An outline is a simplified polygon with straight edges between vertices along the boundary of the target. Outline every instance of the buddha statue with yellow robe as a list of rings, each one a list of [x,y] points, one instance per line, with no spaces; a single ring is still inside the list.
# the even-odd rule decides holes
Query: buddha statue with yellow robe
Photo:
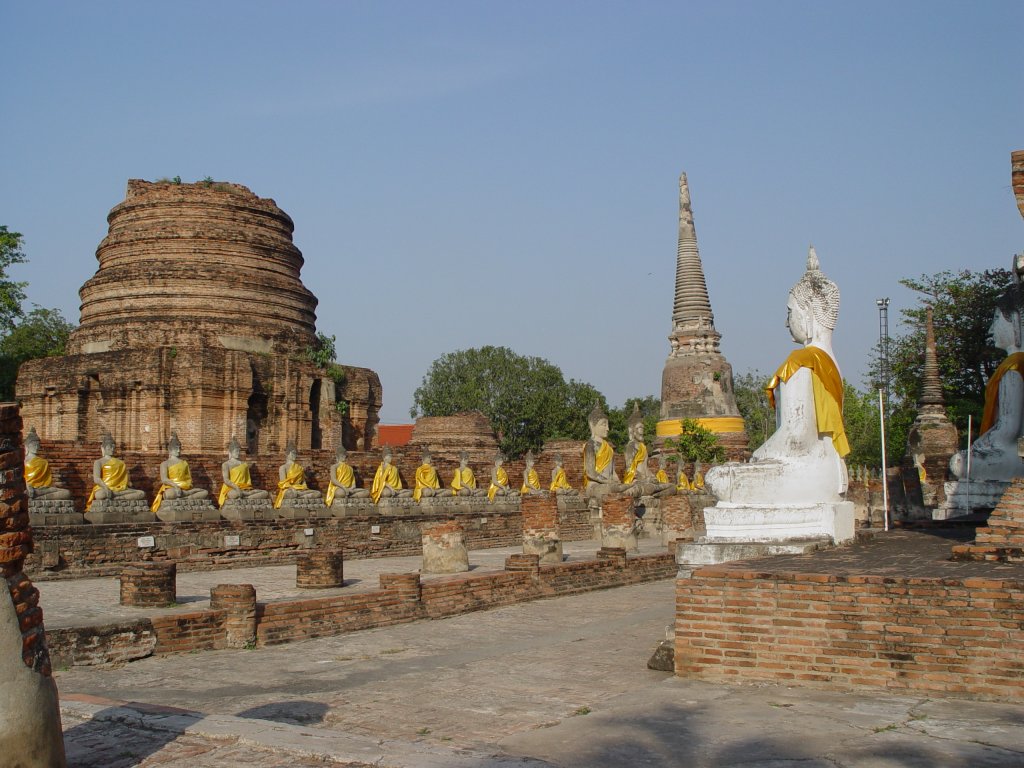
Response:
[[[228,446],[228,460],[222,463],[222,485],[218,498],[218,506],[222,508],[227,500],[242,499],[269,499],[270,494],[266,490],[254,488],[252,483],[249,463],[239,460],[241,448],[237,440],[233,437]]]
[[[450,497],[451,493],[449,489],[443,487],[436,469],[432,463],[432,456],[429,450],[423,452],[421,465],[417,469],[415,477],[415,486],[413,490],[413,498],[416,502],[420,502],[422,498],[433,498]]]
[[[676,484],[677,490],[685,491],[693,489],[688,476],[685,470],[685,464],[681,459],[678,466],[678,470]]]
[[[599,403],[596,403],[587,420],[591,435],[585,444],[583,454],[583,485],[584,495],[593,503],[598,503],[610,491],[619,491],[624,488],[614,468],[614,450],[610,443],[606,440],[609,428],[608,419]]]
[[[138,500],[145,500],[145,493],[141,490],[135,489],[130,487],[127,467],[124,462],[114,456],[115,446],[114,440],[109,433],[105,433],[102,438],[101,445],[101,458],[94,462],[93,473],[94,486],[86,503],[86,512],[90,510],[94,501],[111,499]]]
[[[459,466],[455,471],[450,487],[453,495],[466,497],[483,496],[487,494],[486,490],[477,488],[477,483],[474,472],[468,465],[468,454],[464,452],[460,456],[460,462]]]
[[[667,456],[663,453],[658,455],[658,469],[655,475],[655,480],[659,483],[667,484],[671,483],[667,470]]]
[[[644,422],[638,407],[635,403],[634,408],[628,420],[627,425],[630,439],[625,448],[625,472],[623,477],[624,493],[635,496],[659,496],[676,491],[674,485],[668,481],[667,476],[664,482],[659,482],[651,472],[648,463],[648,452],[644,439]]]
[[[551,480],[549,491],[556,494],[576,494],[578,493],[567,480],[567,476],[563,464],[563,460],[560,454],[554,455],[554,466],[552,470]]]
[[[298,498],[320,498],[320,492],[307,487],[304,468],[297,461],[297,450],[293,445],[289,445],[286,450],[286,462],[279,467],[279,479],[276,496],[273,503],[274,509],[279,509],[286,500]]]
[[[414,491],[404,488],[397,467],[392,464],[392,453],[390,449],[385,447],[382,454],[382,460],[375,473],[370,494],[374,503],[379,503],[381,498],[402,497],[411,497]]]
[[[53,484],[53,478],[49,463],[46,459],[39,456],[40,440],[33,426],[24,438],[25,457],[24,470],[24,477],[26,485],[26,492],[29,499],[50,500],[70,500],[72,496],[71,492],[67,489],[59,487]]]
[[[768,385],[768,398],[776,409],[778,428],[754,453],[749,463],[730,462],[710,468],[704,479],[719,503],[705,512],[709,538],[717,535],[712,531],[731,528],[746,537],[762,532],[769,538],[827,535],[837,541],[853,538],[853,504],[842,499],[849,481],[843,457],[850,452],[842,419],[843,381],[832,350],[832,336],[838,316],[839,288],[822,273],[814,248],[810,247],[805,273],[789,293],[786,325],[799,348],[791,353]]]
[[[970,481],[1006,482],[1024,476],[1024,462],[1018,452],[1018,442],[1024,435],[1024,347],[1022,330],[1024,314],[1024,291],[1021,280],[1024,269],[1024,254],[1014,260],[1014,284],[999,298],[988,332],[994,346],[1006,351],[1007,356],[991,376],[986,386],[984,409],[977,439],[972,444],[970,467]],[[950,463],[951,473],[960,481],[968,477],[966,453],[962,451],[952,457]]]
[[[525,495],[532,495],[541,494],[545,492],[541,485],[538,473],[535,468],[535,458],[532,449],[526,453],[524,461],[525,465],[523,475],[523,482],[520,490],[520,494]]]
[[[703,490],[705,487],[705,478],[702,465],[700,461],[695,461],[693,469],[693,476],[690,485],[691,490]]]
[[[161,463],[159,470],[161,482],[151,506],[152,513],[158,512],[164,499],[170,500],[180,498],[206,499],[210,494],[206,489],[194,488],[188,463],[180,458],[181,444],[176,433],[173,433],[168,443],[168,459]]]
[[[332,507],[336,498],[370,498],[370,490],[356,486],[355,474],[353,469],[347,462],[347,450],[343,447],[339,447],[336,452],[336,462],[331,469],[329,486],[325,498],[325,506]]]
[[[489,501],[494,502],[496,497],[504,497],[508,496],[517,497],[518,495],[517,491],[510,487],[507,471],[503,468],[504,456],[499,452],[495,458],[494,465],[491,472],[491,481],[487,493]]]

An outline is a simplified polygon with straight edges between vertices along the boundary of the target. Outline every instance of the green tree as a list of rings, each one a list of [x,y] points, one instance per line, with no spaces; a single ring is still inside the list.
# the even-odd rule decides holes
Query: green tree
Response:
[[[644,433],[646,442],[652,442],[656,435],[656,426],[660,417],[661,403],[660,398],[650,395],[643,397],[629,397],[621,408],[612,408],[607,411],[609,419],[609,434],[608,439],[617,449],[621,450],[629,440],[628,431],[628,420],[632,413],[634,406],[638,407],[644,422]]]
[[[698,421],[691,419],[682,419],[681,424],[681,432],[676,438],[666,438],[664,445],[665,449],[673,453],[677,459],[681,459],[690,462],[715,463],[723,461],[726,455],[724,447],[720,445],[715,434],[700,425]]]
[[[889,415],[891,427],[887,429],[887,446],[901,455],[905,447],[906,433],[915,415],[920,394],[924,355],[926,306],[932,305],[938,363],[942,380],[948,415],[965,439],[968,414],[979,422],[984,402],[984,390],[988,379],[1006,354],[989,344],[988,331],[998,298],[1012,283],[1012,274],[1003,268],[977,272],[965,270],[957,272],[945,271],[899,282],[919,294],[918,305],[902,312],[901,324],[903,331],[890,339],[890,392]],[[870,375],[875,383],[881,380],[879,351],[876,347],[872,357]]]
[[[12,331],[17,320],[23,316],[21,305],[26,297],[24,290],[26,283],[13,281],[7,276],[7,270],[11,265],[25,262],[26,258],[22,250],[22,234],[9,231],[7,225],[0,225],[0,333],[6,333]]]
[[[519,456],[529,449],[538,449],[546,439],[554,437],[582,439],[587,436],[587,417],[596,399],[606,408],[604,398],[591,385],[571,380],[566,382],[560,368],[541,358],[520,355],[505,347],[484,346],[445,354],[433,362],[414,394],[414,404],[410,411],[410,416],[446,416],[475,409],[486,416],[497,433],[501,449],[511,457]]]
[[[0,339],[0,399],[13,400],[15,383],[19,366],[27,360],[64,354],[68,336],[75,326],[66,320],[58,310],[36,307],[27,314],[7,335]]]
[[[776,415],[768,400],[765,388],[770,378],[755,369],[734,378],[734,392],[739,411],[744,420],[745,430],[749,439],[749,450],[753,451],[762,445],[776,429]]]

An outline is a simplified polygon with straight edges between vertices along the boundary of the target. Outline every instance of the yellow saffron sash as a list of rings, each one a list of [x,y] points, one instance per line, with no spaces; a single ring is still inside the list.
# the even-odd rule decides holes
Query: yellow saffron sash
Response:
[[[423,464],[417,470],[415,478],[415,487],[413,493],[413,497],[416,502],[421,502],[423,488],[440,489],[440,482],[435,468],[429,464]]]
[[[52,486],[52,474],[50,470],[48,461],[41,457],[37,456],[25,463],[24,472],[24,477],[26,484],[36,488],[46,488]]]
[[[660,483],[668,483],[669,479],[667,474],[664,469],[659,469],[655,476],[656,481]]]
[[[595,473],[602,474],[612,462],[614,457],[614,452],[610,444],[603,439],[595,457]],[[583,487],[586,488],[589,482],[586,474],[585,465],[585,454],[584,457]]]
[[[331,507],[335,498],[336,488],[340,486],[349,489],[354,488],[355,482],[354,471],[347,463],[339,463],[335,475],[334,483],[330,483],[326,495],[325,502],[326,506]]]
[[[497,481],[497,485],[493,483],[490,486],[488,490],[488,495],[489,501],[493,501],[499,487],[503,487],[507,488],[508,484],[508,477],[507,473],[503,467],[497,467],[495,473]]]
[[[168,479],[172,481],[173,487],[162,483],[158,490],[151,506],[151,510],[154,514],[160,509],[162,502],[165,490],[174,487],[183,490],[190,490],[193,488],[189,465],[183,460],[167,468]]]
[[[636,477],[638,469],[647,459],[648,453],[645,443],[641,443],[625,473],[623,482],[627,484],[632,483]]]
[[[374,503],[378,503],[385,485],[397,491],[402,489],[402,485],[398,470],[393,464],[389,464],[385,470],[385,464],[381,463],[376,470],[371,490],[371,497]]]
[[[526,480],[521,488],[521,493],[526,494],[533,490],[540,490],[541,488],[539,476],[535,469],[531,468],[527,474]]]
[[[842,419],[843,385],[839,372],[832,358],[823,350],[817,347],[809,346],[792,352],[769,383],[766,390],[770,404],[775,408],[775,392],[781,382],[787,382],[800,368],[809,368],[812,374],[812,388],[814,399],[816,421],[818,434],[829,434],[837,453],[842,457],[846,456],[850,451]]]
[[[273,505],[275,509],[280,508],[287,490],[308,490],[305,480],[304,468],[296,462],[293,462],[287,471],[285,478],[278,483],[278,492]]]
[[[556,471],[549,489],[551,491],[564,490],[572,490],[571,486],[568,482],[564,468],[560,468]]]
[[[128,475],[127,468],[123,461],[114,457],[110,457],[104,461],[101,470],[101,478],[103,482],[111,491],[118,492],[125,490],[128,485]],[[96,492],[100,489],[98,485],[94,485],[90,495],[87,500],[85,510],[89,511],[94,500]]]
[[[457,468],[450,486],[453,490],[454,495],[457,491],[463,488],[475,489],[477,486],[475,476],[471,468]]]

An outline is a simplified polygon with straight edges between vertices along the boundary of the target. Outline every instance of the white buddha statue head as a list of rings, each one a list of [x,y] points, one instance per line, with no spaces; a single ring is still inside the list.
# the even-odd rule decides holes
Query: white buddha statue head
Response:
[[[596,402],[588,418],[588,423],[592,439],[596,441],[601,441],[607,437],[609,429],[608,418],[601,407],[600,402]]]
[[[182,446],[176,432],[173,432],[168,442],[167,447],[169,458],[175,459],[181,456],[180,455]]]
[[[805,345],[816,342],[826,347],[830,346],[832,333],[836,325],[838,316],[840,296],[838,286],[825,276],[821,269],[815,249],[811,246],[808,254],[806,271],[790,292],[787,304],[787,327],[796,342]]]
[[[101,453],[104,458],[108,458],[113,456],[116,448],[115,441],[109,432],[105,432],[101,439]]]
[[[40,448],[40,439],[33,425],[26,435],[23,442],[25,451],[27,457],[33,457],[37,455]]]
[[[1022,345],[1022,317],[1024,317],[1024,290],[1021,283],[1024,272],[1024,253],[1014,257],[1013,267],[1014,283],[998,298],[992,322],[988,330],[989,335],[994,345],[1010,354],[1021,351]]]
[[[634,402],[634,407],[628,419],[627,424],[628,434],[630,439],[638,443],[644,442],[644,422],[642,414],[640,413],[638,405]]]

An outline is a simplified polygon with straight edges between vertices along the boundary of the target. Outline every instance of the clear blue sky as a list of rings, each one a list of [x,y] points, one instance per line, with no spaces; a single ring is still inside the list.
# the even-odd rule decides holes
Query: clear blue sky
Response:
[[[29,264],[15,268],[32,301],[78,319],[78,287],[95,272],[94,250],[106,232],[106,213],[123,198],[127,179],[170,177],[235,181],[275,200],[296,222],[295,242],[307,258],[302,280],[319,298],[318,327],[337,336],[341,361],[378,370],[383,382],[385,423],[406,422],[413,392],[433,359],[448,351],[493,343],[551,360],[569,376],[591,382],[616,406],[632,395],[659,394],[671,315],[677,224],[677,176],[687,171],[701,252],[724,352],[736,371],[772,371],[792,346],[784,325],[786,291],[800,277],[810,242],[844,297],[834,346],[846,376],[859,385],[879,329],[875,298],[891,296],[894,331],[900,310],[915,301],[897,279],[948,269],[1005,267],[1024,246],[1024,227],[1010,189],[1009,152],[1024,148],[1023,2],[1009,2],[359,2],[18,3],[0,0],[0,72],[6,112],[1,124],[0,222],[24,234]]]

